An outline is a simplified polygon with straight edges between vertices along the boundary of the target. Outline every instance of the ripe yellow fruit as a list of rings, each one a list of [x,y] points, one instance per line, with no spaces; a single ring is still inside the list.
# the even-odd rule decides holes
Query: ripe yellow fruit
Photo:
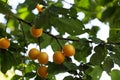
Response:
[[[38,49],[34,48],[32,48],[29,52],[28,54],[30,59],[34,60],[37,59],[38,54],[40,54],[40,51]]]
[[[38,3],[36,6],[36,7],[39,12],[43,12],[43,5],[42,5]]]
[[[39,63],[42,64],[47,64],[48,60],[48,54],[45,52],[40,52],[40,53],[37,57]]]
[[[63,51],[64,55],[70,57],[68,56],[73,56],[75,53],[75,49],[73,45],[69,44],[65,45],[64,44]]]
[[[64,62],[65,57],[62,52],[58,51],[56,51],[53,55],[53,60],[56,64],[60,64]]]
[[[9,48],[10,44],[10,41],[6,38],[1,38],[0,41],[0,48],[5,49]]]
[[[32,36],[37,38],[41,36],[43,32],[43,28],[35,28],[33,25],[30,30]]]
[[[45,66],[40,66],[37,71],[38,75],[43,78],[46,78],[48,74],[47,67]]]

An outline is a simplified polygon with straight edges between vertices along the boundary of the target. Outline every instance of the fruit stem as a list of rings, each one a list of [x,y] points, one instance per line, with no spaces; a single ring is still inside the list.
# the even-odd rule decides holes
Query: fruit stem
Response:
[[[38,37],[38,42],[39,50],[41,51],[40,41],[40,37]]]
[[[59,40],[55,37],[55,39],[60,47],[61,51],[63,48]]]
[[[23,22],[19,21],[20,25],[23,35],[23,36],[25,43],[24,45],[27,46],[26,35],[25,37],[25,32],[23,28],[22,23]]]
[[[7,36],[6,29],[7,29],[7,25],[9,20],[9,18],[6,23],[4,33],[5,31],[5,36]]]

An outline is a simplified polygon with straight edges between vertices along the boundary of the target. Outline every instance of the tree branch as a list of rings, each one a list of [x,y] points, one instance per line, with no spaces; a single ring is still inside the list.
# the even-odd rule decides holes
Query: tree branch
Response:
[[[34,25],[33,24],[20,18],[14,15],[12,15],[13,17],[19,21],[24,23],[30,26]]]

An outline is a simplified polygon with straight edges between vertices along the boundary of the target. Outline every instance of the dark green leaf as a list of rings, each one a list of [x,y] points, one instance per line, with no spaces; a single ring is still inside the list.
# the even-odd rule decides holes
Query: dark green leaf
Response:
[[[104,53],[94,53],[90,59],[90,62],[94,65],[99,65],[103,62],[101,61],[104,61],[105,55]]]
[[[120,49],[119,45],[117,47],[117,45],[113,47],[112,45],[110,50],[114,52],[111,52],[110,55],[112,59],[114,62],[115,63],[119,65],[120,67]]]
[[[14,75],[11,80],[17,80],[21,79],[21,76],[17,75]]]
[[[110,18],[111,18],[114,13],[116,9],[116,7],[111,7],[107,8],[103,13],[102,16],[102,20],[106,20]]]
[[[82,59],[82,61],[86,60],[87,59],[85,58],[91,54],[92,46],[91,48],[87,40],[85,39],[80,39],[78,43],[77,41],[74,45],[76,49],[76,53],[74,57],[77,61],[81,61]]]
[[[12,14],[12,13],[9,7],[11,6],[8,6],[5,2],[1,1],[0,2],[0,13],[6,14],[10,13],[8,14]]]
[[[64,66],[61,64],[61,65],[49,62],[48,65],[49,65],[48,68],[48,73],[52,74],[53,75],[64,72],[68,71],[68,69]]]
[[[112,59],[110,58],[112,57],[107,57],[104,62],[103,65],[102,65],[104,70],[108,73],[110,73],[112,68],[114,67],[114,63]]]
[[[72,35],[79,35],[83,33],[83,30],[82,30],[84,27],[83,23],[80,21],[76,19],[60,18],[52,18],[51,23],[54,27],[56,27],[57,30],[63,34],[66,32]]]
[[[71,76],[67,76],[62,80],[73,80],[75,79]]]
[[[77,69],[77,65],[73,63],[69,62],[66,62],[66,61],[62,64],[69,70],[76,70]]]
[[[97,46],[96,46],[94,50],[96,52],[91,56],[90,61],[93,65],[100,65],[104,60],[107,52],[104,46],[105,45],[101,45],[101,44]]]
[[[50,28],[50,26],[49,22],[51,18],[50,18],[48,13],[46,12],[47,13],[42,13],[37,15],[34,20],[34,23],[35,27],[39,28],[43,27],[41,28],[47,29],[45,28]]]
[[[33,72],[29,72],[24,75],[24,76],[30,78],[32,78],[37,74]]]
[[[120,54],[115,54],[111,53],[110,55],[114,62],[120,66]]]
[[[2,53],[3,58],[1,64],[1,71],[4,73],[8,72],[6,71],[8,70],[13,66],[17,64],[16,60],[13,55],[14,54],[12,54],[8,52],[3,52],[5,53]]]

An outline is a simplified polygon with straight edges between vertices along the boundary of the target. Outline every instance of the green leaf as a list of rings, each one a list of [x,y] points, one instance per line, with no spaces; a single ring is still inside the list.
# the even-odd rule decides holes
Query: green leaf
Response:
[[[7,52],[3,52],[5,53],[2,53],[3,58],[1,64],[1,71],[4,73],[8,72],[6,71],[9,70],[13,65],[14,67],[17,63],[16,60],[13,55],[14,54]]]
[[[24,77],[32,78],[37,74],[33,72],[29,72],[25,74]]]
[[[111,80],[119,80],[120,78],[120,70],[114,69],[113,71],[112,69],[111,76]]]
[[[77,7],[89,8],[89,0],[75,0],[75,3]]]
[[[11,80],[18,80],[23,76],[16,75],[14,75]]]
[[[102,66],[104,70],[108,73],[110,73],[112,68],[114,67],[114,63],[112,59],[110,58],[112,57],[107,57],[104,62]]]
[[[48,74],[47,78],[44,80],[56,80],[55,75],[52,75]],[[38,74],[35,78],[35,80],[43,80],[45,79],[41,78]]]
[[[102,74],[102,68],[99,66],[95,66],[92,72],[88,74],[91,75],[92,79],[93,80],[100,80],[100,78]]]
[[[64,66],[61,64],[61,65],[49,62],[48,65],[49,65],[48,68],[48,73],[54,75],[60,73],[62,73],[68,71],[68,69]]]
[[[51,75],[49,73],[46,80],[56,80],[56,79],[55,75]]]
[[[91,48],[87,40],[85,39],[80,39],[78,43],[77,41],[74,45],[76,50],[76,53],[74,57],[77,61],[81,61],[82,60],[83,61],[87,59],[85,58],[91,54],[92,46]]]
[[[73,80],[75,79],[71,76],[67,76],[62,80]]]
[[[90,64],[91,63],[94,65],[99,65],[103,62],[101,61],[104,61],[105,55],[104,53],[95,53],[91,56],[90,60]]]
[[[90,31],[88,32],[91,37],[97,37],[97,32],[99,31],[99,27],[98,26],[94,26],[90,29],[92,30],[88,30]]]
[[[1,1],[0,2],[0,13],[7,14],[12,14],[12,13],[9,7],[11,6],[8,6],[5,2]]]
[[[90,60],[90,64],[91,63],[94,65],[99,65],[104,61],[106,54],[107,53],[105,47],[104,49],[104,45],[99,44],[101,45],[96,46],[94,50],[96,52],[91,56]]]
[[[55,51],[61,50],[61,48],[57,41],[54,39],[51,44],[52,50]]]
[[[114,62],[115,63],[119,65],[120,67],[120,49],[119,45],[115,45],[117,46],[111,46],[109,50],[113,51],[110,53],[110,55],[111,57]]]
[[[102,15],[102,20],[105,21],[112,17],[116,9],[116,7],[114,6],[112,7],[110,7],[105,10]]]
[[[60,32],[62,33],[60,34],[64,34],[66,32],[72,35],[79,35],[83,33],[85,31],[82,30],[84,27],[83,23],[80,21],[76,19],[60,18],[52,18],[51,23],[55,28],[56,26],[56,29]]]
[[[38,75],[37,75],[34,80],[43,80],[43,78],[42,78]]]
[[[62,64],[69,70],[76,70],[77,68],[76,64],[74,63],[68,62],[66,61]]]
[[[102,5],[103,5],[103,6],[108,4],[110,2],[114,0],[94,0],[98,3],[96,4]]]
[[[35,27],[39,28],[43,27],[42,28],[46,29],[50,28],[50,26],[49,22],[51,18],[50,18],[48,13],[46,12],[39,14],[35,17],[34,22]]]
[[[49,36],[45,34],[43,34],[40,38],[40,44],[41,48],[45,48],[49,45],[50,45],[53,39]]]
[[[115,54],[111,53],[110,55],[114,62],[120,66],[120,54]]]

